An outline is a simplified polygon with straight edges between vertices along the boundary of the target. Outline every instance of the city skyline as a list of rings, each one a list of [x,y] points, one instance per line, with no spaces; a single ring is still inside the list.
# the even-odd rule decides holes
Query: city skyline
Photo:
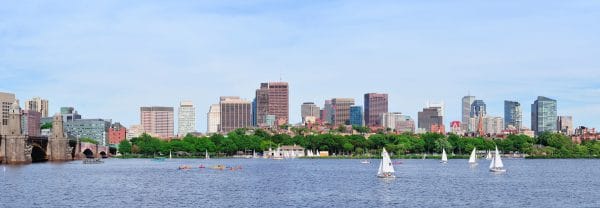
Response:
[[[530,127],[530,106],[539,95],[558,100],[558,115],[573,115],[574,126],[600,127],[600,85],[597,81],[600,64],[595,56],[600,42],[595,20],[598,15],[588,12],[600,6],[597,2],[526,2],[538,10],[527,11],[522,4],[502,4],[502,9],[510,11],[500,13],[487,3],[461,1],[430,3],[423,2],[399,3],[386,1],[368,4],[353,2],[315,2],[299,4],[294,2],[246,2],[243,7],[222,2],[194,3],[151,2],[146,4],[127,4],[116,1],[107,2],[31,3],[7,2],[0,13],[0,18],[9,20],[0,24],[1,66],[0,91],[15,93],[23,109],[24,101],[38,96],[49,100],[49,116],[64,106],[73,106],[86,118],[108,118],[128,126],[139,123],[139,106],[177,106],[181,100],[192,100],[196,105],[196,130],[205,131],[206,113],[215,100],[224,95],[236,95],[251,100],[258,83],[283,80],[290,84],[289,114],[291,124],[300,122],[300,105],[305,102],[313,102],[322,108],[326,99],[338,97],[354,98],[357,105],[364,103],[362,94],[372,92],[389,94],[389,112],[400,112],[413,118],[430,101],[445,101],[444,125],[461,120],[461,97],[470,94],[486,102],[488,115],[503,116],[503,100],[517,101],[522,105],[523,125]]]

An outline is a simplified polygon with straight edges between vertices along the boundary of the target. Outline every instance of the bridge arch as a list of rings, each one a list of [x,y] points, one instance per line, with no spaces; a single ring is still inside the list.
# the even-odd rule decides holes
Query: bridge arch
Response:
[[[102,151],[99,153],[102,158],[107,158],[108,157],[106,153],[107,152]]]
[[[38,162],[44,162],[48,160],[45,149],[43,147],[36,143],[32,143],[31,158],[33,163]]]
[[[83,152],[83,154],[84,154],[86,158],[94,158],[94,153],[91,149],[87,148],[89,149],[85,149]]]

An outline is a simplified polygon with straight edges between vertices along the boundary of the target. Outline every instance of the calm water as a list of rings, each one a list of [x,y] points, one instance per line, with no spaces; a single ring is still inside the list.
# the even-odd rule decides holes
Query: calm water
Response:
[[[509,172],[502,174],[492,174],[488,170],[489,161],[479,160],[480,165],[474,168],[469,167],[466,160],[450,160],[449,164],[443,166],[436,160],[400,160],[404,164],[396,165],[396,179],[379,179],[375,177],[379,160],[372,160],[372,164],[360,164],[360,160],[321,160],[299,159],[278,161],[261,159],[168,160],[163,162],[141,159],[109,159],[102,165],[84,165],[80,162],[60,163],[44,163],[19,166],[0,166],[0,207],[78,207],[85,205],[94,207],[392,207],[600,207],[600,160],[503,160]],[[175,170],[181,164],[209,166],[219,164],[242,165],[243,169],[238,171],[223,171],[195,168],[188,171]]]

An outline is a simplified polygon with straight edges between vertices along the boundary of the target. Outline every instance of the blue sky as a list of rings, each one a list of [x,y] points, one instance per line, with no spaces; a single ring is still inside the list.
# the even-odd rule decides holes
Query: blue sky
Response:
[[[109,118],[127,125],[139,123],[139,107],[153,105],[177,106],[180,100],[193,100],[197,106],[197,129],[206,131],[206,113],[210,104],[218,102],[218,96],[237,95],[250,100],[261,82],[283,80],[290,83],[290,114],[292,122],[299,122],[300,103],[311,100],[322,106],[325,99],[336,97],[352,97],[362,105],[362,94],[369,92],[384,92],[390,95],[390,111],[402,112],[416,118],[417,112],[429,101],[446,103],[446,123],[460,119],[460,98],[470,92],[487,103],[489,115],[503,116],[503,100],[518,100],[524,108],[524,124],[529,127],[530,105],[538,95],[557,99],[559,115],[573,115],[575,124],[600,128],[600,40],[600,2],[594,1],[291,1],[120,1],[0,1],[0,91],[14,92],[21,101],[37,95],[49,99],[52,113],[57,112],[61,106],[74,106],[85,118]]]

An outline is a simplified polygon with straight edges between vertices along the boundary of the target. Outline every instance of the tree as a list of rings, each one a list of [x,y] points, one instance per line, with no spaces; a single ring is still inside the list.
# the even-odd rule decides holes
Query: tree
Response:
[[[118,148],[119,152],[123,154],[127,154],[131,153],[132,149],[132,146],[130,142],[126,140],[124,140],[119,143]]]
[[[40,129],[51,129],[52,127],[52,123],[51,122],[47,122],[45,123],[42,125],[41,125]]]
[[[90,138],[84,137],[85,138],[81,138],[80,141],[81,142],[85,142],[94,144],[98,144],[98,141],[95,140]]]

